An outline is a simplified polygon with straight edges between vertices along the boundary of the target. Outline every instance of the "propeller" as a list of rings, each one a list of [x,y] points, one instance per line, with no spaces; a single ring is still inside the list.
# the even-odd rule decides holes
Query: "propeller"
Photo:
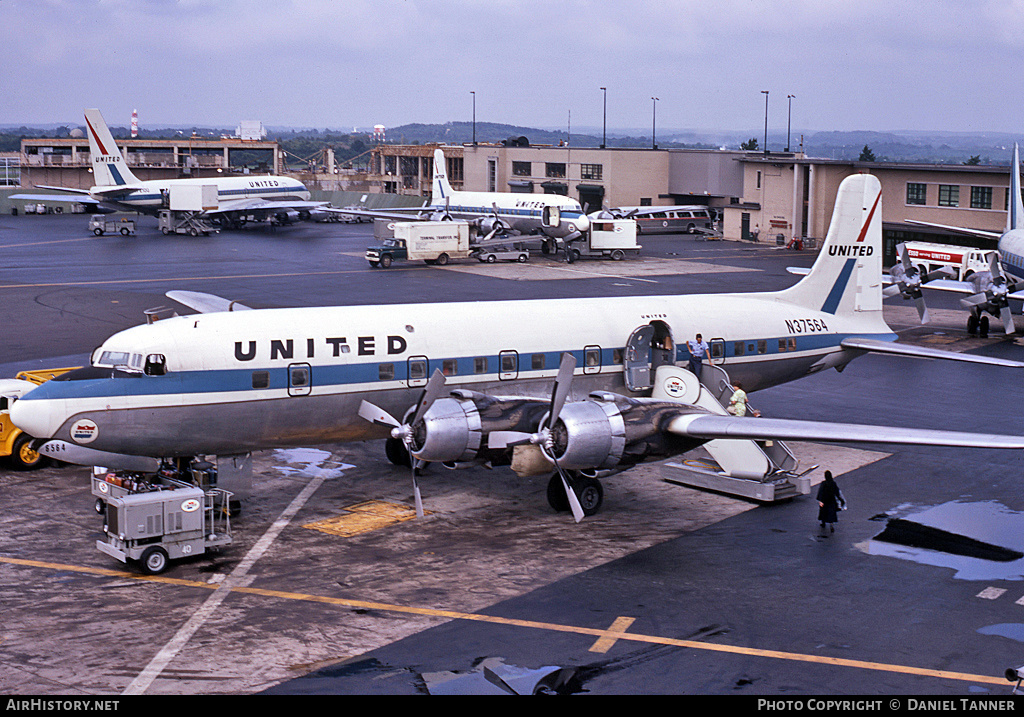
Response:
[[[358,412],[359,416],[378,425],[390,426],[392,438],[401,440],[410,456],[412,479],[417,517],[422,518],[424,514],[421,496],[417,479],[417,471],[423,464],[414,454],[415,427],[422,419],[433,403],[445,393],[445,378],[439,370],[435,369],[408,420],[403,424],[384,410],[364,400],[361,404]]]
[[[945,275],[943,271],[936,272],[923,276],[921,271],[912,264],[905,244],[900,244],[898,248],[900,252],[900,262],[894,266],[890,272],[894,283],[883,290],[883,296],[890,297],[899,294],[905,298],[914,300],[920,317],[921,323],[926,324],[930,322],[930,318],[921,288],[923,283]]]
[[[569,392],[576,363],[575,357],[569,353],[563,353],[559,370],[553,387],[549,411],[541,420],[537,432],[532,434],[514,431],[495,431],[488,434],[488,447],[493,448],[502,448],[531,443],[540,446],[542,450],[555,466],[560,478],[575,520],[578,524],[584,516],[580,503],[556,457],[554,449],[554,438],[552,432]]]
[[[993,284],[991,289],[993,296],[991,301],[993,308],[997,308],[999,316],[1003,323],[1006,334],[1015,334],[1015,326],[1007,297],[1007,294],[1015,290],[1015,285],[1010,283],[1002,271],[998,253],[993,251],[990,255],[990,272]]]

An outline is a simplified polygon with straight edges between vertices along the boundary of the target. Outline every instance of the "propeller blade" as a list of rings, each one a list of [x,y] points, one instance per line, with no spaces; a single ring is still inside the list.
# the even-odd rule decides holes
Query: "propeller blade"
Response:
[[[584,512],[574,491],[571,487],[563,471],[555,460],[555,465],[561,479],[575,522],[578,523],[582,521],[584,517]]]
[[[483,669],[483,674],[486,680],[500,689],[510,694],[515,695],[519,694],[506,682],[492,670],[485,665]]]
[[[902,293],[902,289],[900,285],[895,283],[883,288],[883,297],[888,298],[898,295]]]
[[[420,399],[419,404],[411,421],[410,425],[414,424],[421,420],[423,416],[437,398],[443,396],[445,385],[445,378],[440,370],[436,369],[430,378]]]
[[[1000,317],[1003,322],[1005,333],[1009,335],[1015,333],[1015,325],[1011,310],[1010,310],[1009,306],[1004,306],[1000,311]]]
[[[985,293],[979,293],[960,300],[961,305],[967,308],[975,307],[987,302],[988,298]]]
[[[919,314],[921,323],[926,324],[930,323],[930,318],[927,307],[925,303],[923,295],[922,296],[919,291],[915,301]]]
[[[362,401],[357,414],[364,419],[379,425],[384,425],[392,427],[397,427],[401,424],[389,414],[378,407],[364,400]]]
[[[553,426],[556,421],[570,390],[573,373],[575,369],[576,363],[575,357],[569,353],[563,353],[560,366],[553,389],[551,406],[548,427]]]
[[[421,494],[418,486],[417,475],[417,470],[424,463],[413,457],[410,449],[410,457],[412,465],[412,479],[414,494],[415,507],[417,518],[424,518],[424,512]]]

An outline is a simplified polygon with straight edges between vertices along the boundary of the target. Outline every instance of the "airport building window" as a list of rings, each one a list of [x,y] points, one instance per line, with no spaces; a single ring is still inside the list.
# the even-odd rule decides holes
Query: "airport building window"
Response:
[[[566,163],[555,163],[549,162],[545,164],[545,176],[549,178],[564,178],[566,175]]]
[[[939,185],[939,190],[938,205],[948,207],[959,207],[959,185]]]
[[[0,157],[0,186],[9,186],[16,187],[20,186],[21,181],[20,172],[20,159],[12,157]]]
[[[906,201],[907,205],[926,205],[926,191],[927,185],[923,183],[908,182],[906,186],[907,190]]]
[[[397,174],[397,157],[390,155],[386,155],[382,157],[384,166],[383,167],[383,173],[389,175],[393,175]]]
[[[532,176],[532,162],[517,161],[513,161],[512,166],[512,172],[514,176]]]
[[[393,363],[383,363],[379,365],[378,372],[379,380],[393,380],[395,376],[395,368]]]
[[[599,164],[585,164],[581,164],[581,178],[585,180],[602,180],[603,176],[603,165]]]
[[[983,187],[975,186],[971,188],[971,194],[970,207],[977,209],[992,209],[992,187]]]
[[[456,182],[460,182],[464,181],[464,159],[461,157],[446,157],[449,181]]]

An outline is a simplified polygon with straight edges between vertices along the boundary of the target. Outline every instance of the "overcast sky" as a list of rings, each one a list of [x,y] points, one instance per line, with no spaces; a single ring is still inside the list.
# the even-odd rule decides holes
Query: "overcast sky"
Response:
[[[233,128],[242,120],[261,120],[265,125],[344,128],[471,120],[475,91],[477,120],[540,127],[600,127],[606,86],[608,127],[650,130],[655,103],[658,127],[738,130],[761,135],[769,90],[769,129],[786,131],[787,95],[792,95],[793,131],[833,130],[1021,131],[1024,90],[1024,0],[414,0],[0,0],[5,62],[0,123],[82,122],[82,108],[99,106],[110,124],[126,126],[135,107],[143,127],[198,124]]]

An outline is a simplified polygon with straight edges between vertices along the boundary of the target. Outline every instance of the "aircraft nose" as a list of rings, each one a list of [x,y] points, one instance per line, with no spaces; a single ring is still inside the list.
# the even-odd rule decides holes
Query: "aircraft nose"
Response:
[[[35,438],[47,439],[53,437],[63,421],[57,406],[57,402],[53,400],[33,400],[21,399],[14,402],[10,409],[10,419],[15,426],[27,434]]]

